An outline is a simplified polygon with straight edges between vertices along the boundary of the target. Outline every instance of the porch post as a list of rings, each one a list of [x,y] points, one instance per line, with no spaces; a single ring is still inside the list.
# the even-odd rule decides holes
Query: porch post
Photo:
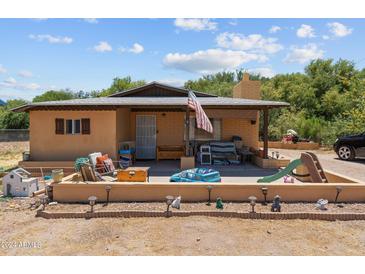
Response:
[[[186,136],[185,141],[185,156],[190,156],[190,139],[189,141],[190,133],[190,110],[188,106],[186,109],[185,126],[185,132]]]
[[[266,108],[264,109],[263,130],[264,140],[263,144],[264,146],[263,151],[264,155],[263,155],[265,159],[268,159],[268,122],[269,124],[268,117],[268,109]]]

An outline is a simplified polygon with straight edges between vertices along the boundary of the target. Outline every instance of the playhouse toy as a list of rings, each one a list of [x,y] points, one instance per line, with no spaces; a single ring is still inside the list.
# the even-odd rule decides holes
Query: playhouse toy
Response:
[[[18,168],[13,170],[7,174],[3,177],[3,192],[5,196],[23,197],[27,197],[31,196],[34,192],[39,190],[38,179],[30,177],[31,173],[22,168]]]

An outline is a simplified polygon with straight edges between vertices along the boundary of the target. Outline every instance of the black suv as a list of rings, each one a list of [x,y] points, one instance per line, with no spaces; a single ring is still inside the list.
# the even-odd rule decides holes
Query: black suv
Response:
[[[364,133],[356,135],[346,136],[341,137],[336,140],[333,146],[334,149],[340,159],[345,160],[352,160],[356,158],[354,157],[365,157],[365,131]]]

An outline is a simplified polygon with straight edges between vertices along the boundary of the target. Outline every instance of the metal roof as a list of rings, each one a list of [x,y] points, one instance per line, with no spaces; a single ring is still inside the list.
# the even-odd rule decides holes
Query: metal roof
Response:
[[[28,111],[32,109],[46,108],[48,109],[66,107],[109,107],[113,106],[116,107],[120,106],[141,107],[154,107],[154,108],[158,107],[162,108],[167,107],[185,107],[187,104],[187,97],[102,97],[98,98],[74,99],[69,100],[32,103],[12,109],[17,112]],[[290,106],[289,104],[284,102],[272,101],[256,100],[236,98],[220,97],[199,97],[198,99],[202,106],[213,108],[239,108],[243,109],[248,108],[253,109],[274,108]]]
[[[161,88],[170,91],[174,91],[178,93],[180,93],[187,96],[190,90],[184,88],[180,88],[161,83],[154,81],[145,85],[115,93],[107,97],[122,97],[131,95],[150,88],[155,87]],[[192,90],[197,97],[218,97],[215,95],[201,92],[193,90]]]

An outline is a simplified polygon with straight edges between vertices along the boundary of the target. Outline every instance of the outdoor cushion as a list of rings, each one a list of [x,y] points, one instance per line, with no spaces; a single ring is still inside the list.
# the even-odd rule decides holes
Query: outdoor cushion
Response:
[[[95,152],[90,154],[89,153],[89,157],[88,155],[91,164],[92,164],[93,167],[96,167],[96,162],[97,164],[96,159],[97,157],[102,156],[102,153],[100,152]]]
[[[104,155],[96,157],[96,165],[95,169],[100,173],[105,173],[109,171],[105,168],[104,161],[108,159],[109,159],[108,154],[104,154]]]
[[[212,142],[210,143],[212,158],[215,159],[237,160],[237,154],[235,144],[232,142]]]

